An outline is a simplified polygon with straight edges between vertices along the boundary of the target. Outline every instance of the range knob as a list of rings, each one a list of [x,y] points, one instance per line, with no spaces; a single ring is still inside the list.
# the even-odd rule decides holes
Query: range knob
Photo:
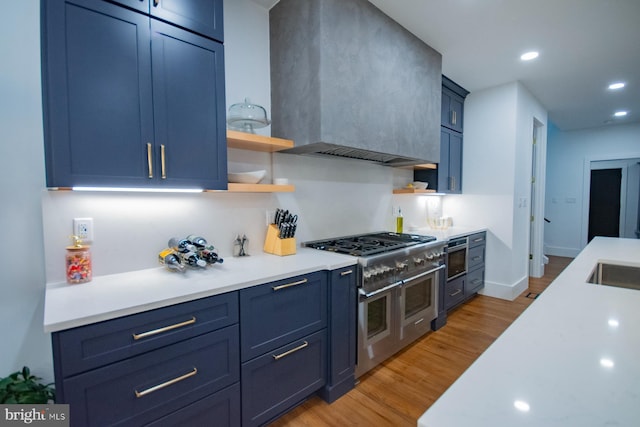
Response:
[[[407,271],[409,266],[407,262],[396,262],[396,271],[400,272]]]
[[[432,261],[437,255],[438,254],[430,253],[426,255],[426,259],[429,261]]]
[[[414,265],[416,266],[420,266],[424,265],[425,261],[425,259],[417,257],[415,258],[414,259]],[[427,258],[428,260],[428,255]]]

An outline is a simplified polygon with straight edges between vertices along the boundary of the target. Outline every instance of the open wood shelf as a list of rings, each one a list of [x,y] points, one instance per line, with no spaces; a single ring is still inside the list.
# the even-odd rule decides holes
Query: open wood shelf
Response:
[[[237,131],[227,130],[227,146],[231,148],[242,149],[254,151],[269,152],[275,152],[294,147],[294,142],[290,140],[253,134]]]
[[[420,190],[422,189],[406,188],[401,188],[399,189],[395,189],[393,190],[393,194],[427,194],[436,193],[436,190],[430,189]]]
[[[227,146],[230,148],[272,153],[294,147],[294,142],[290,140],[253,134],[249,133],[231,130],[227,130]],[[228,192],[262,193],[277,192],[291,192],[295,191],[295,187],[291,185],[259,184],[228,183]]]
[[[228,184],[228,192],[233,192],[291,192],[295,191],[295,186],[291,185],[260,184],[229,183]]]

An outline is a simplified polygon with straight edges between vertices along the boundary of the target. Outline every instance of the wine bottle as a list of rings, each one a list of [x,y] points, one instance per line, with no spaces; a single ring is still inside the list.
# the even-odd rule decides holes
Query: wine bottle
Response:
[[[191,235],[187,236],[186,239],[188,241],[199,249],[204,248],[207,246],[207,240],[203,237],[191,234]]]
[[[177,252],[185,254],[189,252],[195,252],[196,248],[189,240],[185,239],[180,239],[173,237],[169,240],[168,245],[169,247],[175,249]]]
[[[207,263],[206,261],[202,259],[194,252],[183,253],[182,256],[183,260],[190,266],[195,267],[206,267]]]
[[[159,258],[159,262],[164,265],[167,269],[171,271],[184,272],[185,268],[180,258],[173,248],[167,248],[160,252],[158,256]]]
[[[219,257],[217,253],[213,252],[212,250],[204,249],[199,252],[200,258],[206,261],[207,263],[212,264],[219,263],[223,263],[223,259]]]

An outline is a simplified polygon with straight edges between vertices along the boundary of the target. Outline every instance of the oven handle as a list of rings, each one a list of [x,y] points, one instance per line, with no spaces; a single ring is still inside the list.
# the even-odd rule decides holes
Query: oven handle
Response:
[[[388,291],[396,287],[398,287],[402,285],[402,281],[399,281],[392,284],[372,292],[368,293],[362,288],[359,288],[359,293],[365,300],[377,295]]]
[[[441,265],[438,267],[430,270],[419,274],[410,278],[406,279],[403,280],[403,283],[407,283],[418,279],[430,274],[432,274],[437,271],[445,268],[445,265]]]

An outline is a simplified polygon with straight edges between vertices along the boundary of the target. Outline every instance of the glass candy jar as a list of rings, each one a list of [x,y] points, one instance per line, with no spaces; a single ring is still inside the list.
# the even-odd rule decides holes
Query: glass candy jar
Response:
[[[72,236],[73,241],[73,245],[66,247],[66,262],[65,266],[67,283],[74,284],[85,283],[91,281],[92,277],[92,266],[90,246],[80,244],[83,242],[76,236]]]

